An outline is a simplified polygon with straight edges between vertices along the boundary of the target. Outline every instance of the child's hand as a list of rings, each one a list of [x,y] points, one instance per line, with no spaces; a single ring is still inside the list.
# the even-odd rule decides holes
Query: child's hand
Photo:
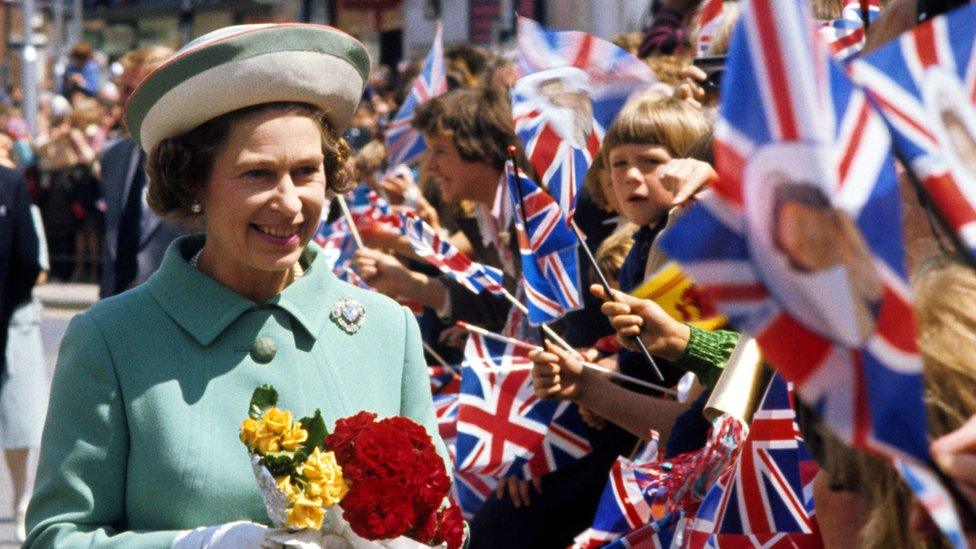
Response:
[[[670,191],[674,192],[673,206],[681,205],[693,199],[696,194],[718,179],[718,176],[712,166],[705,162],[689,158],[680,158],[672,160],[665,165],[660,176],[661,185]]]
[[[540,399],[573,400],[579,398],[582,392],[582,385],[580,381],[584,368],[579,357],[568,352],[547,341],[547,350],[537,349],[530,352],[529,358],[533,363],[532,375],[534,392]],[[591,360],[595,358],[597,353],[594,349],[585,352],[584,359]]]
[[[602,286],[593,284],[590,289],[595,296],[604,301],[601,310],[609,319],[616,331],[621,344],[634,351],[640,350],[632,339],[639,336],[652,354],[676,363],[683,355],[690,337],[690,327],[674,319],[653,301],[642,299],[614,290],[612,296],[607,296]]]

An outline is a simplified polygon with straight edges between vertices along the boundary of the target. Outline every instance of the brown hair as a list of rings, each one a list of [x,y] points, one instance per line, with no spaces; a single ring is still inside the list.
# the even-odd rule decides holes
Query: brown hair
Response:
[[[149,153],[146,167],[149,178],[147,201],[150,207],[160,215],[177,220],[186,220],[192,218],[191,205],[198,200],[212,174],[213,164],[225,145],[234,124],[251,115],[270,111],[305,116],[316,121],[321,131],[324,167],[328,189],[338,193],[347,190],[346,162],[349,155],[349,146],[336,132],[321,109],[302,103],[277,102],[256,105],[237,110],[217,117],[206,122],[184,134],[163,140]]]
[[[700,111],[685,101],[675,98],[660,99],[650,97],[640,98],[625,106],[606,134],[601,149],[606,162],[612,149],[623,144],[659,145],[664,146],[672,157],[678,158],[685,157],[694,143],[709,131],[708,123]]]
[[[507,156],[508,146],[514,145],[520,149],[508,103],[501,92],[486,87],[471,89],[455,89],[439,97],[430,100],[418,107],[411,124],[426,136],[449,136],[457,149],[461,158],[469,162],[485,162],[499,170],[503,169]]]

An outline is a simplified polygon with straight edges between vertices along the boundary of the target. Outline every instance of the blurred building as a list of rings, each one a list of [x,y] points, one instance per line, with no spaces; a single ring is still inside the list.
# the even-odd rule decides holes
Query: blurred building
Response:
[[[85,0],[85,38],[111,57],[147,43],[160,43],[178,47],[185,41],[220,27],[233,24],[291,21],[310,21],[334,25],[362,40],[379,63],[394,65],[402,59],[424,54],[434,34],[434,21],[439,15],[443,22],[445,42],[499,45],[513,36],[516,11],[555,28],[583,30],[607,38],[625,32],[638,30],[644,24],[649,0]]]

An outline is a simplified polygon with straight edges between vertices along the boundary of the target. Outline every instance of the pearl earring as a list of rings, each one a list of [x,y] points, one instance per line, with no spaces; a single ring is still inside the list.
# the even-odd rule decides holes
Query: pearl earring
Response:
[[[191,212],[195,214],[200,214],[202,210],[202,209],[201,205],[197,202],[195,201],[191,204],[190,208]]]

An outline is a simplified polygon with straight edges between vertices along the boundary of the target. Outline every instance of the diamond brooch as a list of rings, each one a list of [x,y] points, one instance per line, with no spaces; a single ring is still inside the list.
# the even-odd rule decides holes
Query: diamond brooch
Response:
[[[365,318],[366,311],[362,304],[355,300],[347,298],[343,298],[336,302],[331,311],[330,318],[344,331],[348,334],[355,334],[360,328]]]

